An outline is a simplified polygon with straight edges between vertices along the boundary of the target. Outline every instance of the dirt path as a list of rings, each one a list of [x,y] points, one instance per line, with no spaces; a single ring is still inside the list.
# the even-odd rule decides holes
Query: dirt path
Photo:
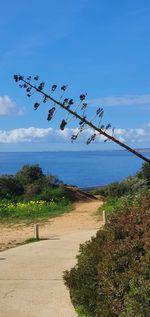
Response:
[[[73,211],[69,213],[63,215],[59,217],[48,220],[46,223],[41,223],[39,227],[40,229],[40,237],[50,239],[58,235],[69,233],[76,231],[84,230],[95,229],[99,228],[99,220],[103,220],[95,215],[98,208],[102,203],[101,201],[97,200],[92,201],[75,203]],[[26,240],[30,238],[34,237],[34,224],[26,226],[22,224],[18,225],[0,225],[0,251],[13,247],[20,243],[22,243]]]
[[[100,201],[94,201],[87,203],[80,203],[76,204],[74,211],[69,214],[65,214],[58,218],[51,220],[46,224],[40,228],[41,235],[50,239],[34,243],[23,245],[19,247],[4,251],[0,253],[0,317],[76,317],[75,311],[70,301],[69,293],[64,284],[62,277],[63,273],[66,269],[70,269],[74,265],[76,261],[75,257],[78,252],[79,244],[89,239],[96,233],[96,229],[100,227],[103,222],[94,215],[101,203]],[[26,227],[8,228],[1,227],[1,232],[3,232],[3,247],[6,247],[13,237],[14,241],[20,242],[32,236],[33,230],[32,226]]]

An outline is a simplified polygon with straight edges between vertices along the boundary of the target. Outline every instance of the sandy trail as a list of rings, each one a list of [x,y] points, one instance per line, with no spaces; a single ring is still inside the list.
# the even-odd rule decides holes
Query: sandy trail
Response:
[[[97,200],[86,202],[79,202],[74,204],[74,209],[71,213],[64,214],[59,217],[49,219],[48,221],[39,225],[40,237],[50,239],[54,236],[65,234],[80,230],[96,229],[100,227],[98,221],[101,219],[97,216],[95,214],[98,208],[102,203],[101,201]],[[20,243],[23,243],[27,239],[34,237],[34,225],[32,224],[30,225],[18,224],[16,225],[0,225],[0,251],[13,247]]]
[[[0,317],[75,317],[76,313],[70,301],[69,293],[64,284],[62,277],[64,271],[71,268],[76,262],[75,256],[78,252],[79,244],[89,239],[96,233],[96,229],[100,227],[102,223],[100,218],[94,215],[101,203],[99,200],[86,203],[77,203],[73,212],[65,214],[58,218],[52,219],[47,223],[40,227],[41,236],[49,238],[49,240],[24,245],[4,251],[0,253]],[[1,233],[3,233],[1,240],[3,244],[2,246],[6,248],[11,241],[11,246],[28,238],[33,236],[33,226],[25,227],[23,226],[8,228],[1,226]]]

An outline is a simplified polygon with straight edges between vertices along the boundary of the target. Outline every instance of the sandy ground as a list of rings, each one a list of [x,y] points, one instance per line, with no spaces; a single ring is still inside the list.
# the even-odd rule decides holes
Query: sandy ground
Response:
[[[70,300],[69,293],[64,284],[62,277],[64,271],[71,268],[76,262],[76,257],[79,248],[79,244],[91,238],[102,224],[102,221],[95,216],[95,212],[101,204],[98,200],[93,202],[76,204],[74,211],[69,214],[65,214],[48,222],[40,227],[41,236],[48,238],[50,240],[45,240],[34,243],[24,245],[4,251],[0,253],[0,317],[77,317]],[[1,227],[3,247],[25,240],[33,235],[33,226],[25,227],[21,226],[11,228]]]
[[[40,238],[44,238],[51,239],[56,236],[59,235],[85,229],[95,229],[99,228],[99,220],[102,220],[97,216],[95,215],[98,207],[103,203],[97,200],[87,202],[79,202],[74,205],[74,209],[71,213],[64,214],[59,217],[51,219],[45,223],[41,223],[39,226]],[[33,224],[27,226],[23,224],[19,224],[15,225],[0,225],[0,251],[16,246],[17,244],[22,243],[26,240],[30,238],[34,237],[35,231],[35,227]]]

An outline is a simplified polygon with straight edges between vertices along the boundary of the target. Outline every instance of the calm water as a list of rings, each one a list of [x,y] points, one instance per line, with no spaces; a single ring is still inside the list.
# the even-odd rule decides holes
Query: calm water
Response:
[[[0,174],[13,174],[17,171],[25,164],[39,164],[45,173],[51,173],[58,176],[64,183],[75,185],[82,187],[89,187],[103,185],[110,183],[110,182],[119,181],[128,176],[132,176],[139,170],[143,163],[143,161],[131,154],[125,151],[87,151],[85,152],[41,152],[33,153],[29,152],[23,153],[24,152],[16,153],[0,153]],[[150,153],[144,153],[145,156],[150,157]]]

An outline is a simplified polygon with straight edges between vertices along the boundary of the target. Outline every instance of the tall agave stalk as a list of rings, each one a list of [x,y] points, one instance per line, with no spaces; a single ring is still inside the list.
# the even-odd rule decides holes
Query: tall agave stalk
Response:
[[[34,103],[34,109],[37,110],[42,103],[45,103],[50,101],[52,105],[48,112],[47,118],[48,122],[52,120],[60,107],[68,113],[67,117],[62,119],[60,123],[60,129],[64,130],[67,125],[73,118],[77,118],[79,124],[78,128],[77,133],[72,135],[71,140],[73,143],[77,139],[80,134],[88,128],[89,128],[93,131],[90,137],[86,141],[87,145],[94,141],[100,135],[105,136],[104,142],[108,141],[108,140],[112,141],[120,146],[124,148],[144,161],[150,164],[150,159],[149,159],[143,155],[119,140],[114,136],[115,130],[116,129],[112,128],[110,122],[106,125],[102,124],[102,121],[104,113],[104,108],[98,108],[95,113],[93,118],[90,121],[87,114],[88,104],[85,100],[86,100],[86,93],[81,94],[79,97],[79,102],[75,103],[73,99],[64,97],[65,93],[67,89],[67,85],[62,85],[60,89],[60,96],[59,100],[53,97],[55,92],[57,88],[57,84],[53,84],[50,89],[49,93],[44,92],[45,82],[39,82],[39,76],[34,76],[33,78],[30,76],[26,78],[23,76],[14,74],[14,78],[15,82],[19,82],[19,87],[24,88],[28,97],[32,97],[33,94],[38,93],[42,95],[42,100]],[[95,119],[97,123],[96,125]]]

